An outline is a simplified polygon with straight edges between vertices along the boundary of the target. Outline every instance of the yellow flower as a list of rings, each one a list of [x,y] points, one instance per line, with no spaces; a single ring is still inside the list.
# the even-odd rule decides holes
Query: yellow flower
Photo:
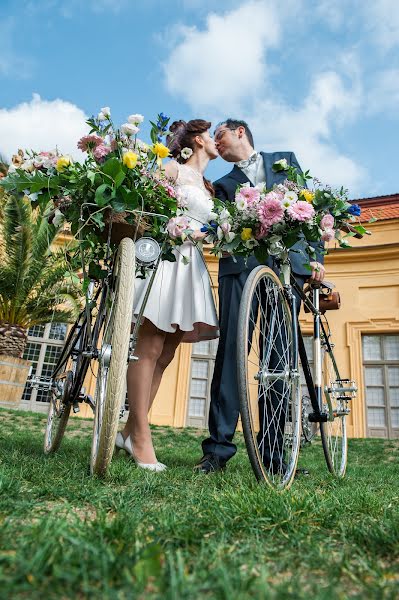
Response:
[[[312,203],[314,198],[314,193],[308,190],[304,189],[305,190],[302,190],[300,194],[308,203]]]
[[[169,156],[169,149],[163,144],[158,142],[153,145],[152,149],[153,153],[157,155],[160,159],[165,158]]]
[[[247,241],[251,239],[252,237],[252,228],[243,228],[242,232],[241,233],[241,238],[243,241]]]
[[[123,156],[123,164],[127,166],[129,169],[133,169],[136,165],[137,164],[138,156],[137,154],[131,151],[127,151]]]
[[[59,172],[63,171],[65,167],[69,166],[71,163],[71,161],[69,157],[67,156],[61,156],[57,161],[56,166],[56,170]]]

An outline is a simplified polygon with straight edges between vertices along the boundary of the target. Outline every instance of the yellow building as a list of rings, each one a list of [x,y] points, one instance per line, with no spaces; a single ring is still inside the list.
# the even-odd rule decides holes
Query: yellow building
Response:
[[[356,200],[362,207],[362,221],[368,221],[372,216],[378,219],[366,225],[371,234],[360,240],[353,239],[351,249],[331,247],[325,261],[328,281],[333,281],[341,295],[341,310],[326,313],[334,336],[337,359],[342,376],[356,380],[359,389],[357,398],[353,403],[348,425],[348,435],[355,437],[376,436],[393,438],[399,436],[399,195]],[[150,414],[151,423],[164,425],[206,427],[210,387],[217,341],[194,344],[181,344],[174,360],[167,370]],[[30,329],[29,342],[24,357],[33,361],[38,374],[49,375],[60,351],[67,328],[59,323]],[[47,411],[45,393],[27,388],[20,407],[32,410]],[[218,261],[207,252],[206,258],[216,299]],[[312,335],[312,322],[310,316],[302,313],[300,319],[304,334]],[[95,381],[91,373],[84,384],[93,394]],[[79,416],[89,416],[92,410],[85,404]]]

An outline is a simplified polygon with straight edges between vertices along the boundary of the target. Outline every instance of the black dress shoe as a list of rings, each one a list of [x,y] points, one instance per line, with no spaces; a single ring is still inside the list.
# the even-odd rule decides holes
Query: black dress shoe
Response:
[[[226,465],[226,461],[217,455],[213,453],[209,453],[204,455],[199,462],[194,468],[194,471],[203,473],[207,474],[223,470]]]
[[[295,473],[295,477],[306,476],[310,475],[310,473],[308,469],[304,468],[297,468]]]

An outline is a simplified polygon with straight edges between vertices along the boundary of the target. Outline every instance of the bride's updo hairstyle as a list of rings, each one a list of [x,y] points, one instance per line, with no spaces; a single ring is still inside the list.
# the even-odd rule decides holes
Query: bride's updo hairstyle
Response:
[[[196,119],[186,122],[182,120],[173,122],[169,127],[171,134],[167,138],[167,145],[171,155],[179,164],[184,164],[188,159],[181,155],[182,150],[187,148],[192,150],[194,153],[195,147],[195,137],[209,130],[211,126],[210,122],[200,119]],[[214,191],[212,184],[204,176],[204,185],[213,197]]]

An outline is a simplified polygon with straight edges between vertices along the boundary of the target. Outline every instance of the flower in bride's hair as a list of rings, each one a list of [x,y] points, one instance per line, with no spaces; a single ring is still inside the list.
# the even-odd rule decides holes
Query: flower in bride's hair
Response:
[[[135,125],[130,123],[126,123],[122,125],[120,129],[122,133],[129,137],[138,133],[139,132],[139,128]]]
[[[193,152],[193,150],[192,149],[188,147],[185,147],[181,150],[180,155],[181,157],[186,160],[190,158],[192,156]]]

